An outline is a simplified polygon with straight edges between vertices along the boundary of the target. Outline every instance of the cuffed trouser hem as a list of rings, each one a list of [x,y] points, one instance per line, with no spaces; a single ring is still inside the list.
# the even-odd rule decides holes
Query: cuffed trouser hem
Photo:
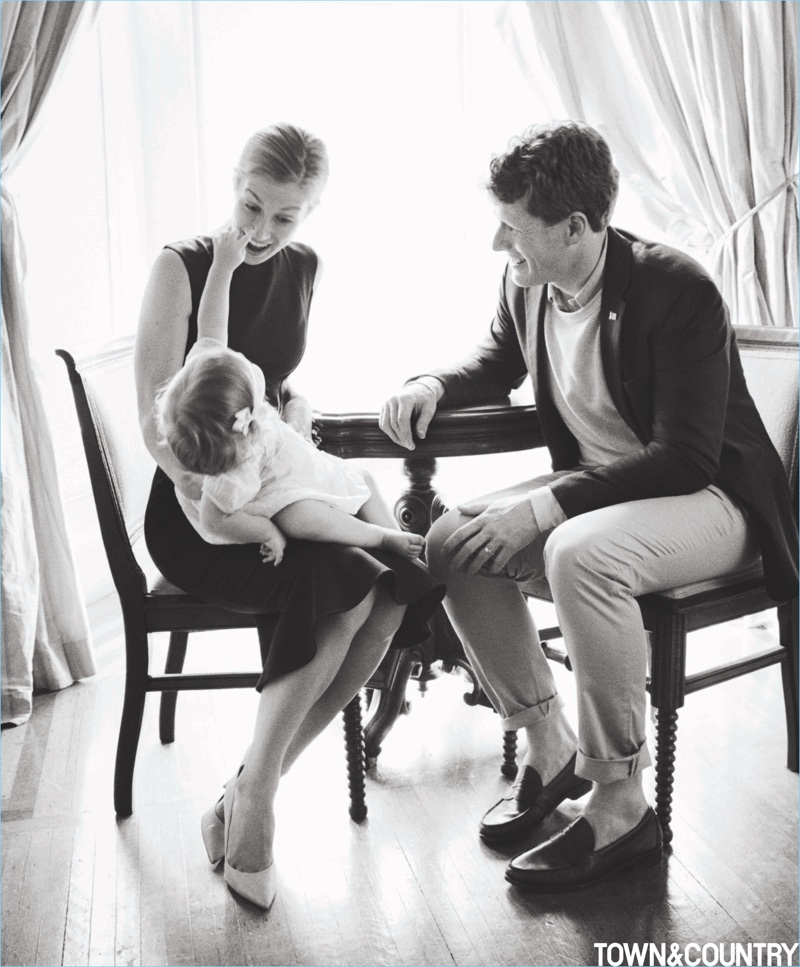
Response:
[[[552,697],[534,706],[529,707],[501,720],[504,731],[513,731],[537,724],[563,708],[565,704],[564,700],[559,693]]]
[[[608,760],[595,759],[588,756],[579,749],[576,757],[575,774],[581,778],[604,784],[630,778],[637,775],[652,764],[647,744],[643,742],[638,751],[632,755],[624,758]]]

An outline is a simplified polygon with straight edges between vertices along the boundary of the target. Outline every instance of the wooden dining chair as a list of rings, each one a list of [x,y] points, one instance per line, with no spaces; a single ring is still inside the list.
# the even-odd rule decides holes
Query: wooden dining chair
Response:
[[[218,631],[274,625],[277,619],[257,613],[234,612],[202,601],[171,585],[157,570],[147,554],[143,534],[144,515],[155,465],[140,436],[133,371],[133,336],[109,342],[77,358],[63,348],[56,351],[66,364],[75,403],[104,548],[123,614],[126,661],[125,687],[114,774],[114,808],[120,817],[133,813],[133,785],[135,765],[147,693],[161,692],[160,737],[163,744],[174,741],[176,700],[179,690],[254,688],[261,671],[247,673],[227,671],[200,674],[182,673],[190,634],[202,631]],[[365,787],[365,761],[360,696],[356,696],[343,711],[351,817],[358,822],[366,816]],[[170,637],[164,674],[151,674],[151,634],[166,632]]]
[[[767,595],[760,564],[744,572],[679,587],[638,598],[651,646],[650,674],[647,686],[656,716],[656,809],[666,843],[672,839],[671,819],[678,713],[687,695],[774,664],[781,664],[787,736],[787,768],[798,773],[798,599],[776,602]],[[796,509],[798,497],[798,329],[736,326],[735,331],[749,390],[784,465]],[[686,673],[687,636],[694,631],[770,609],[777,609],[778,641],[774,646],[693,674]],[[541,630],[542,646],[548,657],[569,665],[566,654],[549,643],[561,635],[557,627]]]

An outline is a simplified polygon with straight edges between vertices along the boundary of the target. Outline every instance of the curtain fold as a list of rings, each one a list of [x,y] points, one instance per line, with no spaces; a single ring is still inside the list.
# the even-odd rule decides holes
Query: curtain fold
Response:
[[[95,673],[88,623],[67,538],[52,441],[30,350],[29,325],[24,292],[25,258],[13,196],[8,186],[8,175],[17,164],[81,16],[83,3],[66,0],[39,2],[35,0],[7,0],[1,4],[2,26],[2,397],[0,451],[2,473],[2,724],[22,724],[31,712],[33,689],[56,690]]]
[[[635,188],[650,217],[675,244],[697,252],[715,276],[736,323],[755,325],[796,326],[798,305],[797,116],[797,5],[793,3],[728,2],[679,0],[578,0],[568,3],[548,1],[526,3],[533,33],[532,48],[525,51],[506,20],[505,32],[528,77],[534,75],[529,64],[537,61],[548,66],[558,91],[564,115],[585,120],[601,130],[612,144],[622,175]]]

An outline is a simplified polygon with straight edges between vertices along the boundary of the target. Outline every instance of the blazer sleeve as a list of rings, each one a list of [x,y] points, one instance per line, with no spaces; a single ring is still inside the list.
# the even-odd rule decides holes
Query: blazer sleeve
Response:
[[[632,408],[643,417],[639,422],[651,429],[642,450],[599,468],[589,469],[564,477],[549,485],[567,517],[627,501],[693,493],[711,484],[717,476],[724,435],[730,379],[730,326],[723,301],[711,279],[700,279],[686,286],[641,342],[639,366],[623,384]]]
[[[521,347],[520,336],[525,327],[523,294],[509,281],[507,268],[501,284],[497,310],[488,332],[473,352],[452,368],[435,369],[423,374],[437,378],[445,386],[440,406],[454,407],[481,403],[505,397],[523,383],[528,374],[527,364]],[[513,312],[509,297],[515,302]]]

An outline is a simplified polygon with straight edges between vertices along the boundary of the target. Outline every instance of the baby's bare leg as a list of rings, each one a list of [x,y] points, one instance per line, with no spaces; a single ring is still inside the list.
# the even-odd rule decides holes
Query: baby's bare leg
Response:
[[[285,508],[275,515],[274,520],[287,536],[301,539],[350,545],[366,549],[382,547],[412,559],[419,557],[424,547],[424,539],[416,535],[406,533],[352,516],[321,501],[313,500],[301,500]]]
[[[359,511],[357,516],[362,520],[395,530],[399,530],[398,524],[381,494],[373,477],[368,471],[362,470],[363,477],[370,491],[370,497]]]
[[[390,532],[384,537],[383,546],[388,551],[392,551],[396,554],[403,554],[409,557],[419,557],[425,547],[425,538],[407,531],[401,531],[394,514],[390,510],[371,473],[367,470],[362,470],[364,481],[369,488],[370,497],[358,513],[359,518],[386,528]]]
[[[359,511],[357,516],[366,521],[380,525],[388,530],[383,543],[384,548],[399,554],[415,557],[420,555],[425,545],[424,538],[412,533],[401,531],[397,522],[381,494],[373,477],[368,471],[362,470],[365,482],[370,489],[370,497]],[[408,553],[411,548],[413,553]]]

